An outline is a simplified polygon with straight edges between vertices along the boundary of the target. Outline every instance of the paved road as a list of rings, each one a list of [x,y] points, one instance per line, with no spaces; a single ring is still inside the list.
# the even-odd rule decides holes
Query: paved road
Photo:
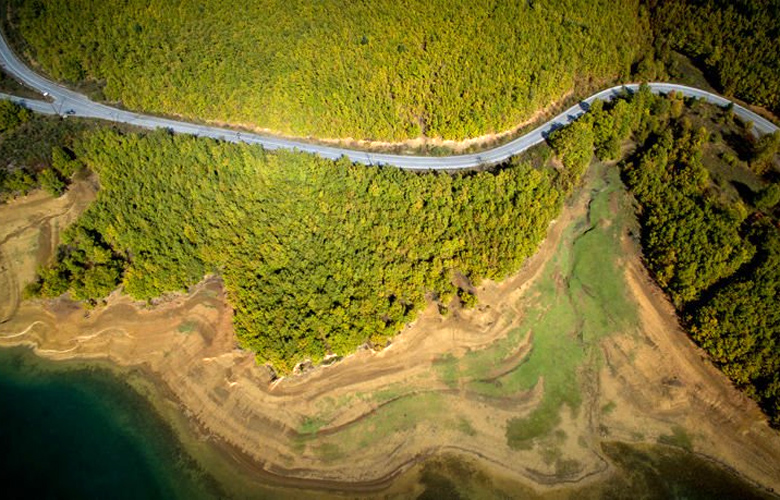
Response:
[[[50,114],[96,118],[114,122],[121,122],[149,129],[167,128],[177,132],[229,141],[263,145],[267,149],[288,149],[314,153],[326,158],[335,159],[344,156],[355,162],[371,165],[387,164],[406,169],[433,170],[454,170],[501,162],[543,141],[548,133],[573,121],[586,112],[590,103],[597,99],[609,100],[626,90],[638,90],[639,84],[629,84],[606,89],[588,98],[528,133],[510,142],[492,149],[478,153],[440,157],[412,156],[375,153],[307,143],[294,140],[248,133],[156,117],[118,109],[91,101],[85,96],[66,88],[39,75],[22,63],[11,49],[3,34],[0,38],[0,64],[9,73],[30,87],[49,97],[53,102],[26,99],[0,94],[0,98],[10,99],[38,112]],[[651,90],[656,93],[680,92],[686,96],[699,98],[721,106],[727,106],[731,101],[720,96],[695,88],[667,83],[649,83]],[[778,127],[750,110],[735,104],[734,111],[741,119],[752,121],[757,133],[769,133],[777,131]]]

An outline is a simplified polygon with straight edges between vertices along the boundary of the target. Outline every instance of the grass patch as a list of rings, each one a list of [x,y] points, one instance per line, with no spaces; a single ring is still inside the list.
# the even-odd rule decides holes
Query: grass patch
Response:
[[[582,470],[583,466],[578,460],[572,459],[560,459],[556,461],[555,467],[557,476],[571,476],[578,473]]]
[[[562,455],[561,449],[555,446],[551,446],[549,447],[545,447],[540,450],[541,457],[543,461],[546,465],[551,465],[559,461]]]
[[[693,448],[692,437],[680,426],[676,425],[671,428],[672,434],[659,436],[657,442],[661,444],[678,447],[691,452]]]
[[[181,333],[190,333],[196,330],[197,326],[197,322],[189,320],[181,323],[178,327],[178,331]]]
[[[375,392],[370,395],[369,400],[378,404],[383,404],[401,397],[408,392],[406,388],[398,384],[394,384],[385,389]]]
[[[379,410],[345,429],[336,436],[324,438],[324,443],[331,442],[340,446],[341,451],[347,456],[355,450],[372,445],[393,435],[412,430],[423,422],[435,423],[436,429],[445,429],[469,432],[463,418],[450,410],[447,404],[446,396],[436,393],[425,393],[401,397],[382,406]]]
[[[630,300],[619,264],[620,256],[619,238],[630,220],[624,205],[623,188],[617,169],[594,164],[596,180],[592,185],[593,196],[589,209],[589,220],[581,220],[568,231],[548,269],[532,291],[538,293],[540,303],[550,304],[548,309],[522,326],[534,331],[534,348],[526,362],[516,370],[499,379],[500,385],[475,384],[472,389],[493,395],[530,388],[539,381],[543,381],[544,396],[541,404],[528,415],[511,419],[508,423],[506,432],[508,444],[514,449],[531,449],[536,439],[549,433],[559,425],[561,409],[565,406],[576,412],[581,402],[578,372],[583,363],[591,363],[598,352],[596,348],[599,340],[605,336],[628,329],[636,320],[635,306]],[[618,210],[612,210],[617,201]]]
[[[318,457],[326,461],[331,461],[338,460],[344,458],[344,454],[339,447],[339,446],[333,443],[326,443],[314,449]]]
[[[337,398],[335,397],[329,396],[319,401],[317,405],[320,410],[320,413],[329,413],[344,407],[352,403],[355,398],[363,399],[362,394],[343,394]]]
[[[469,436],[475,436],[477,433],[469,421],[465,417],[460,417],[458,423],[457,427],[460,432]]]
[[[610,414],[614,411],[616,407],[616,403],[613,401],[611,401],[606,404],[602,406],[601,411],[602,414],[606,415]]]
[[[306,417],[303,421],[301,425],[298,429],[298,434],[302,436],[311,436],[316,434],[322,426],[323,427],[327,422],[321,418],[313,417]]]
[[[457,387],[460,376],[459,373],[459,363],[457,358],[453,355],[449,353],[443,357],[438,358],[434,361],[433,366],[439,377],[447,386],[453,389]]]
[[[550,393],[546,392],[541,405],[532,411],[530,415],[511,419],[508,423],[506,434],[508,443],[511,448],[521,450],[527,450],[533,448],[536,439],[549,434],[560,424],[560,414],[564,404],[568,404],[571,409],[578,408],[580,401],[579,392],[570,394]]]

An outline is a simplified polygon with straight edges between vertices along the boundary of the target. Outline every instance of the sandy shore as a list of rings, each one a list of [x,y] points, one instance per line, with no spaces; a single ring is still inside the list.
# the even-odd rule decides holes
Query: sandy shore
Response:
[[[755,404],[733,388],[680,329],[671,306],[647,275],[634,242],[627,236],[623,237],[625,275],[640,317],[638,329],[602,340],[603,364],[583,375],[584,405],[579,412],[563,412],[561,426],[565,436],[556,446],[559,453],[577,467],[561,472],[540,448],[516,451],[507,446],[505,423],[511,418],[531,412],[544,396],[543,379],[530,390],[505,399],[489,399],[469,391],[463,382],[449,383],[441,374],[441,360],[486,348],[518,326],[535,302],[529,291],[560,243],[564,229],[587,210],[586,195],[565,209],[537,254],[517,274],[501,283],[485,283],[477,290],[481,305],[474,311],[458,311],[444,319],[432,305],[383,352],[361,351],[329,367],[319,367],[272,383],[269,370],[256,364],[252,355],[237,348],[231,325],[232,315],[218,277],[207,278],[185,295],[170,297],[155,307],[136,302],[116,292],[105,305],[89,311],[65,299],[20,302],[20,291],[55,248],[60,229],[73,220],[94,194],[86,183],[56,201],[39,194],[0,208],[0,272],[2,315],[0,346],[31,345],[39,355],[52,359],[106,360],[121,367],[140,367],[193,423],[200,439],[214,441],[250,473],[274,483],[338,490],[373,491],[386,489],[401,474],[425,458],[447,451],[473,458],[498,475],[519,481],[538,492],[600,479],[612,471],[599,446],[602,440],[654,443],[680,428],[690,437],[695,452],[730,467],[758,485],[780,491],[780,434],[770,429]],[[522,363],[532,348],[533,336],[528,335],[496,370],[497,375]],[[446,409],[441,415],[432,410],[438,407]],[[414,421],[403,420],[410,411]]]

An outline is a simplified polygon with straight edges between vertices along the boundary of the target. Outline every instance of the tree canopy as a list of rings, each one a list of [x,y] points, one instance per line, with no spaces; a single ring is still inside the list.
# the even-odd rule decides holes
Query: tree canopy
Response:
[[[251,0],[235,3],[212,0],[151,1],[145,0],[10,0],[12,23],[32,56],[54,78],[70,82],[86,82],[96,97],[117,101],[129,108],[211,121],[246,125],[299,136],[367,139],[396,141],[421,136],[460,139],[509,130],[570,91],[576,82],[597,85],[626,76],[650,42],[649,19],[637,0],[571,0],[500,2],[493,0],[407,1],[383,0],[364,2],[337,0]]]
[[[707,70],[709,78],[726,95],[739,97],[751,103],[766,107],[780,114],[780,38],[778,31],[778,20],[780,16],[780,0],[654,0],[650,2],[653,14],[653,24],[658,43],[681,51],[691,57]]]
[[[92,124],[76,119],[66,121],[56,117],[47,117],[34,114],[24,107],[7,100],[0,100],[0,203],[27,194],[35,188],[42,187],[55,196],[62,194],[72,175],[81,168],[81,164],[74,158],[69,148],[82,133],[92,127]]]
[[[100,187],[97,200],[67,232],[56,263],[42,271],[32,290],[49,297],[69,290],[74,298],[97,301],[122,283],[125,291],[138,299],[149,299],[193,285],[210,272],[222,275],[235,313],[234,324],[240,343],[282,373],[308,358],[318,361],[328,354],[346,355],[364,343],[382,346],[431,299],[446,306],[456,295],[468,304],[474,301],[460,280],[498,279],[517,269],[537,248],[569,189],[555,170],[534,168],[518,160],[494,172],[459,174],[413,173],[391,168],[366,167],[295,152],[268,152],[255,146],[231,144],[159,132],[142,135],[100,131],[79,142],[76,148],[80,160],[99,175]]]

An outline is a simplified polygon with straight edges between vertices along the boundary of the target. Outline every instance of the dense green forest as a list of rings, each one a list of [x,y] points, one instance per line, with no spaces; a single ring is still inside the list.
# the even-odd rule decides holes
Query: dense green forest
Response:
[[[25,195],[34,189],[41,187],[53,195],[58,196],[63,193],[71,177],[81,168],[81,164],[76,160],[70,148],[81,134],[93,127],[90,123],[79,120],[64,120],[58,117],[49,117],[35,115],[25,108],[6,100],[0,100],[0,202],[4,202],[17,196]]]
[[[777,216],[780,209],[780,162],[777,157],[780,134],[755,139],[745,124],[737,122],[729,109],[720,109],[694,101],[685,102],[676,96],[657,97],[644,88],[635,95],[606,106],[597,102],[589,115],[554,134],[550,141],[567,166],[584,166],[593,152],[605,160],[619,157],[619,146],[629,139],[636,147],[620,164],[626,184],[637,199],[644,259],[653,276],[672,299],[691,335],[734,382],[760,403],[774,425],[780,425],[780,302],[776,299],[780,290],[780,224]]]
[[[265,129],[288,135],[394,141],[423,136],[461,139],[511,129],[574,89],[579,93],[617,81],[667,78],[667,69],[676,65],[673,49],[690,56],[720,91],[780,113],[780,0],[620,0],[616,2],[575,0],[504,2],[494,0],[436,2],[404,1],[356,2],[329,0],[321,2],[254,0],[236,5],[210,0],[180,0],[174,1],[120,0],[8,0],[8,26],[15,42],[52,77],[78,85],[94,97],[145,111]]]
[[[40,279],[30,291],[45,296],[57,296],[69,290],[75,299],[96,301],[123,283],[125,292],[139,299],[149,299],[196,284],[208,273],[219,273],[224,279],[230,301],[235,310],[234,326],[243,346],[257,352],[258,359],[285,373],[306,357],[318,361],[330,353],[345,355],[367,342],[381,347],[424,306],[427,297],[447,307],[456,295],[466,304],[474,302],[469,285],[483,278],[499,278],[518,268],[536,249],[574,180],[547,167],[538,169],[519,161],[493,172],[448,175],[356,166],[345,160],[334,162],[307,154],[288,152],[271,153],[254,146],[230,144],[161,132],[141,135],[102,131],[91,134],[76,145],[77,157],[98,174],[101,185],[97,200],[65,234],[56,263],[40,272]]]
[[[754,255],[754,247],[740,235],[740,229],[748,213],[743,204],[724,204],[716,197],[706,194],[710,184],[708,172],[702,164],[701,146],[707,139],[706,129],[691,130],[689,122],[669,123],[652,137],[654,143],[624,167],[628,185],[642,206],[643,242],[648,266],[661,286],[668,291],[673,301],[678,307],[700,298],[702,292],[724,278],[732,275]]]
[[[726,95],[739,97],[751,103],[766,107],[776,113],[780,113],[780,21],[780,0],[651,0],[653,26],[656,33],[656,43],[662,53],[671,49],[679,50],[689,56],[706,69],[713,84]]]
[[[505,2],[493,0],[403,1],[389,0],[358,2],[347,0],[252,0],[234,3],[211,0],[150,1],[146,0],[10,0],[12,31],[23,37],[30,55],[54,78],[71,82],[88,82],[95,96],[118,102],[129,108],[269,129],[281,133],[302,136],[398,140],[423,136],[459,139],[510,129],[568,93],[576,82],[599,87],[618,78],[627,78],[633,65],[650,46],[649,17],[635,0],[568,0]]]

